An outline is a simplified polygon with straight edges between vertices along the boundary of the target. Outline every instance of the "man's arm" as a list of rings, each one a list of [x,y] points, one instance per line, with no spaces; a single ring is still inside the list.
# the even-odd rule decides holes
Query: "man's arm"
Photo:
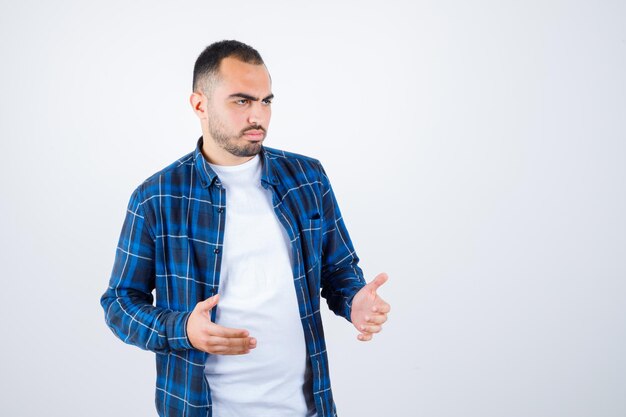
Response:
[[[356,254],[345,225],[329,180],[324,170],[320,164],[322,188],[322,231],[321,282],[322,290],[321,294],[327,301],[329,307],[335,314],[340,315],[351,321],[351,304],[354,296],[365,284],[362,270],[358,265],[359,259]]]
[[[155,287],[155,235],[150,226],[140,189],[136,189],[131,197],[122,229],[116,253],[115,261],[108,288],[101,299],[106,321],[111,330],[123,341],[154,352],[167,352],[194,348],[212,354],[245,354],[256,347],[256,340],[249,336],[248,330],[227,328],[211,322],[211,309],[218,303],[218,295],[199,302],[191,312],[174,311],[153,306],[152,292]]]
[[[152,292],[155,287],[155,237],[148,223],[139,187],[134,192],[131,197],[117,247],[114,264],[108,288],[101,298],[101,304],[105,312],[105,321],[115,335],[125,342],[155,352],[167,352],[192,348],[185,331],[189,313],[154,307]]]
[[[326,299],[331,310],[351,321],[360,333],[357,338],[362,341],[368,341],[372,339],[374,333],[380,332],[390,310],[390,305],[383,300],[377,293],[378,288],[386,282],[388,278],[386,274],[380,274],[371,282],[366,285],[362,271],[358,265],[358,259],[348,234],[328,178],[322,167],[323,201],[324,220],[322,226],[323,233],[322,242],[322,294]]]

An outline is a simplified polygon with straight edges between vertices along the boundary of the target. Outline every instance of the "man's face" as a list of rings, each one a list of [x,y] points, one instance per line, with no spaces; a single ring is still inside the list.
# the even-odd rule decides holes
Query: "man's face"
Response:
[[[214,142],[211,147],[213,152],[229,153],[229,159],[249,158],[259,153],[268,128],[271,116],[271,103],[272,97],[270,76],[265,66],[245,63],[234,58],[225,58],[220,65],[219,76],[208,98],[207,111],[208,132]]]

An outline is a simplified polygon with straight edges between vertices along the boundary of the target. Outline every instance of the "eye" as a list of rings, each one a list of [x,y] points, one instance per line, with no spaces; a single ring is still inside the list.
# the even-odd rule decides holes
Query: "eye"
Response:
[[[244,105],[248,104],[249,100],[247,99],[239,99],[234,102],[238,105]]]
[[[261,101],[263,102],[262,103],[266,105],[270,105],[272,103],[272,99],[265,99]]]

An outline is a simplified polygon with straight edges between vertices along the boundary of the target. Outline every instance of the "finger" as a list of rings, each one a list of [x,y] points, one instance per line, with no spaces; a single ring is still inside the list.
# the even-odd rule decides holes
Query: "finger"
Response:
[[[389,304],[383,301],[381,303],[377,304],[372,307],[372,312],[385,314],[389,313],[391,308]]]
[[[386,322],[387,318],[386,314],[376,314],[376,315],[365,317],[365,320],[367,324],[373,324],[380,325]]]
[[[247,349],[251,349],[255,348],[257,343],[256,339],[251,337],[233,338],[227,338],[215,336],[210,339],[214,341],[214,346],[223,346],[229,348],[236,349],[240,348]]]
[[[222,355],[241,355],[248,354],[251,352],[248,350],[240,352],[236,352],[227,350],[226,351],[220,352],[208,352],[210,353]]]
[[[216,336],[210,336],[207,341],[208,350],[211,352],[221,354],[240,354],[247,353],[252,349],[256,348],[256,339],[247,337],[239,338],[227,338]]]
[[[207,353],[221,355],[242,355],[250,353],[250,349],[241,349],[229,348],[225,346],[218,346],[216,347],[208,347],[206,350]]]
[[[359,330],[364,333],[378,333],[382,330],[382,326],[378,325],[361,325],[360,327],[359,325]]]
[[[250,333],[244,329],[238,329],[230,328],[218,325],[212,322],[209,326],[209,333],[213,336],[217,336],[225,338],[238,338],[247,337]]]
[[[380,273],[368,284],[373,288],[370,288],[374,291],[378,290],[388,279],[388,275],[385,273]]]
[[[368,341],[372,339],[373,337],[373,335],[372,334],[362,333],[357,335],[357,339],[361,341]]]
[[[197,304],[197,307],[203,312],[209,312],[219,301],[219,294],[217,294]]]

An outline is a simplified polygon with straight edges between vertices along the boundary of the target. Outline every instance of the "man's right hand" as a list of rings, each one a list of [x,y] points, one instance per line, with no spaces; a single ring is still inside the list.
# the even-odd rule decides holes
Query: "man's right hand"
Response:
[[[189,317],[187,324],[187,334],[190,342],[194,348],[211,354],[232,355],[236,355],[249,353],[251,349],[256,348],[256,339],[249,337],[249,331],[241,329],[234,329],[220,326],[212,322],[210,318],[211,310],[218,303],[219,295],[217,294],[197,304]]]

